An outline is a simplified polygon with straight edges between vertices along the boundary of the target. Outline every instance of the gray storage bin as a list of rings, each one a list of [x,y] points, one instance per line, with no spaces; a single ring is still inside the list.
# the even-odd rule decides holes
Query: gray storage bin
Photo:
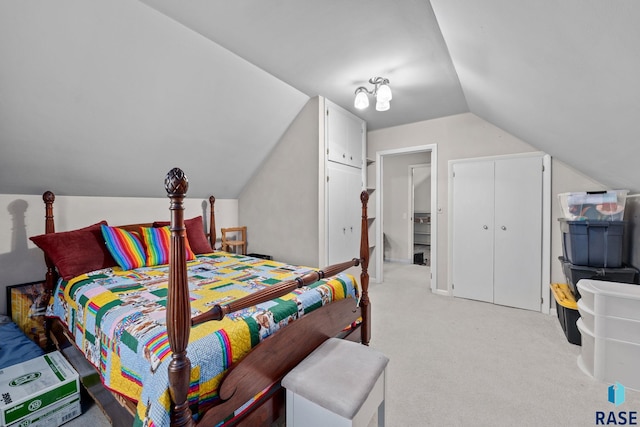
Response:
[[[562,233],[563,253],[564,258],[571,264],[593,267],[601,267],[616,268],[621,267],[624,261],[623,254],[625,221],[598,221],[582,220],[574,221],[561,218],[559,220]]]

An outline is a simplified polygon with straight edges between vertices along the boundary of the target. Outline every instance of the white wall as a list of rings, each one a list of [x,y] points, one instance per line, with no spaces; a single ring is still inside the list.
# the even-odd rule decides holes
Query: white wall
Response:
[[[414,189],[414,212],[430,212],[431,204],[431,166],[425,166],[423,167],[415,168],[414,171],[413,183]]]
[[[44,279],[46,269],[43,252],[30,241],[29,237],[45,233],[45,208],[42,196],[28,195],[0,194],[0,313],[7,313],[5,286],[37,281]],[[54,204],[54,218],[56,231],[67,231],[87,226],[106,219],[110,225],[120,225],[170,220],[169,198],[82,197],[78,196],[56,196]],[[215,206],[217,237],[221,227],[238,225],[238,202],[234,199],[216,199]],[[186,196],[185,203],[185,219],[201,215],[205,218],[205,224],[208,231],[209,223],[209,199],[190,198]]]
[[[321,99],[317,97],[310,100],[292,123],[272,152],[244,188],[239,198],[239,213],[240,223],[247,226],[248,251],[270,255],[275,259],[293,264],[319,266],[319,225],[324,222],[324,217],[320,218],[319,205],[319,184],[320,178],[319,161],[320,143],[319,114],[325,109],[320,106]]]
[[[431,144],[438,144],[438,170],[437,183],[438,247],[431,250],[437,250],[438,272],[437,282],[439,290],[446,290],[448,285],[447,269],[448,261],[448,166],[449,160],[537,151],[536,148],[471,113],[457,115],[368,132],[368,157],[375,157],[377,151]],[[600,189],[601,185],[576,171],[567,167],[564,163],[552,160],[552,194],[568,191],[581,191],[585,189]],[[552,224],[552,281],[565,281],[557,258],[561,253],[559,230],[558,224]],[[557,201],[552,199],[552,216],[554,223],[559,215]]]

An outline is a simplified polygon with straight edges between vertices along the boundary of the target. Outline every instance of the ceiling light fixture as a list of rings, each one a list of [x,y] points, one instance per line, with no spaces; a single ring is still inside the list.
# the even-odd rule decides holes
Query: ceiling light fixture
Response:
[[[354,106],[358,109],[363,109],[369,107],[369,102],[368,95],[373,95],[376,99],[376,111],[387,111],[390,107],[390,100],[392,99],[392,95],[388,79],[381,77],[376,77],[368,80],[370,84],[374,85],[374,89],[370,90],[362,86],[355,89],[355,95]]]

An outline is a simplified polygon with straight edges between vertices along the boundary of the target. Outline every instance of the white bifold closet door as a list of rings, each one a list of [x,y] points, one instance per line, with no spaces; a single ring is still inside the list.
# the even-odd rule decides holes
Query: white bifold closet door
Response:
[[[537,311],[541,311],[543,172],[543,158],[537,156],[458,162],[453,165],[453,202],[452,279],[454,296]]]

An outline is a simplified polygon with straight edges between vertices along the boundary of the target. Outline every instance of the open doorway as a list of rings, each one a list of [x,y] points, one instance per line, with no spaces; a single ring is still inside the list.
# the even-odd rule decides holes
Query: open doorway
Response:
[[[384,261],[403,262],[410,264],[414,262],[413,243],[413,231],[414,212],[412,204],[415,199],[411,191],[407,191],[407,187],[410,183],[410,165],[430,163],[429,195],[429,213],[436,212],[437,202],[437,145],[428,145],[409,147],[376,152],[376,247],[382,249],[376,251],[375,276],[377,281],[382,281],[384,276]],[[429,250],[429,269],[425,269],[425,273],[431,276],[431,290],[437,289],[436,277],[437,259],[437,215],[432,215],[430,219]],[[403,170],[402,174],[398,173],[399,169]]]
[[[430,266],[431,262],[431,169],[430,162],[421,164],[409,165],[408,169],[409,189],[409,204],[408,208],[411,216],[409,223],[408,232],[409,253],[413,255],[412,263],[417,265]]]

